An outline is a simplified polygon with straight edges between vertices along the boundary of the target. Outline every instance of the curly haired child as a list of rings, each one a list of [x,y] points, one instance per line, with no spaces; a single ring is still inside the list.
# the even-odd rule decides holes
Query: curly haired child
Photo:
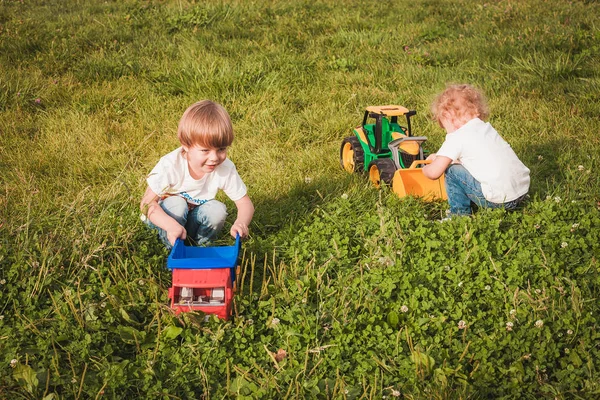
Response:
[[[152,228],[157,230],[161,239],[169,249],[178,238],[184,239],[190,238],[199,245],[213,238],[223,227],[227,214],[226,206],[214,198],[220,189],[235,203],[237,210],[237,217],[230,230],[232,236],[246,237],[249,232],[249,226],[254,213],[254,206],[247,193],[247,189],[233,164],[227,157],[227,151],[234,138],[232,125],[228,112],[220,105],[208,100],[204,100],[191,105],[184,113],[179,123],[177,135],[181,146],[160,159],[147,178],[148,186],[142,198],[140,206],[143,213],[142,219]]]
[[[445,182],[451,216],[470,215],[472,202],[478,207],[514,209],[520,204],[528,193],[530,182],[530,171],[519,159],[511,147],[486,120],[489,114],[485,98],[479,90],[468,84],[449,85],[434,101],[431,108],[434,118],[447,133],[445,140],[438,152],[427,157],[432,162],[423,168],[423,174],[430,179],[436,179],[445,173]]]

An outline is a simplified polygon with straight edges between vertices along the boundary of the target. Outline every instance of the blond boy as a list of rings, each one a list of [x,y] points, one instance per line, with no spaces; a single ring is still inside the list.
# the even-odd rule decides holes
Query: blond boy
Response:
[[[229,232],[233,236],[247,237],[250,225],[254,212],[253,204],[247,194],[247,190],[234,165],[227,157],[227,150],[234,138],[231,120],[226,110],[220,105],[208,100],[203,100],[191,105],[184,113],[178,125],[178,137],[181,147],[162,157],[147,178],[148,186],[142,198],[140,206],[143,213],[142,219],[152,228],[157,230],[162,241],[169,249],[179,237],[183,240],[189,238],[198,244],[204,243],[212,238],[223,228],[227,214],[226,206],[214,198],[220,189],[236,204],[237,216]]]

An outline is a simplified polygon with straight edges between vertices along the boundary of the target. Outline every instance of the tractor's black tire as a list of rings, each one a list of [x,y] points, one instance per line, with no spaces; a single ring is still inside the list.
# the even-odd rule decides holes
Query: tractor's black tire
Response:
[[[396,167],[394,161],[391,159],[383,158],[385,159],[378,159],[371,161],[368,167],[369,179],[375,187],[380,188],[382,183],[382,182],[391,187],[394,175],[396,171]]]
[[[358,139],[354,136],[348,137],[343,140],[340,149],[340,164],[343,169],[351,173],[357,172],[359,173],[364,171],[364,152]]]

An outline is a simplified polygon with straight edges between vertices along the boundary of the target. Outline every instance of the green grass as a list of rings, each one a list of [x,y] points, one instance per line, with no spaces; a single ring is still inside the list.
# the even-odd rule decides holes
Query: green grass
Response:
[[[600,227],[600,119],[600,10],[597,2],[423,0],[365,4],[355,1],[37,1],[0,1],[0,398],[394,398],[596,398],[600,393],[599,363]],[[165,266],[166,250],[139,220],[138,202],[145,188],[145,176],[161,156],[177,146],[176,123],[188,105],[204,97],[222,103],[231,114],[236,136],[230,155],[247,184],[257,210],[246,242],[232,320],[208,320],[194,314],[174,315],[167,305],[171,276]],[[472,219],[439,224],[447,205],[398,198],[388,190],[376,191],[360,176],[350,176],[339,168],[339,144],[360,121],[365,106],[398,103],[417,110],[413,131],[429,138],[425,148],[435,152],[445,136],[428,115],[430,101],[448,82],[467,82],[480,86],[490,99],[491,121],[532,171],[531,200],[518,212],[482,211]],[[281,362],[273,357],[280,348],[288,354]]]

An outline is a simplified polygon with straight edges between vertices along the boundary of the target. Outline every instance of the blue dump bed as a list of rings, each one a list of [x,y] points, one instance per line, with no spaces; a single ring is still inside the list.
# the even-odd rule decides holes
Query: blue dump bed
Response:
[[[231,246],[199,247],[185,246],[183,241],[178,239],[172,249],[167,261],[167,267],[169,270],[178,269],[204,269],[227,268],[232,268],[232,273],[237,265],[240,247],[240,240],[239,235],[236,238],[235,245]],[[235,277],[234,272],[231,277]]]

